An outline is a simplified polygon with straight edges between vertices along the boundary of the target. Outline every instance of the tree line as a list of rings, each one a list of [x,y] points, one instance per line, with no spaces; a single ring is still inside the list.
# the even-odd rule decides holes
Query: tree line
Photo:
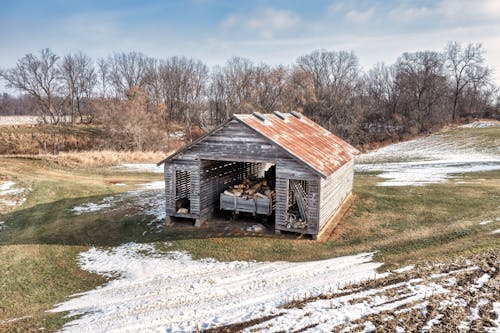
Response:
[[[137,52],[115,53],[107,57],[94,60],[82,52],[71,53],[60,57],[47,48],[36,54],[28,54],[18,60],[15,67],[1,70],[0,77],[10,87],[18,90],[22,95],[16,98],[6,94],[0,95],[0,114],[25,113],[26,107],[35,111],[44,122],[55,124],[93,123],[103,126],[115,140],[113,147],[120,149],[145,149],[168,139],[174,127],[182,127],[191,138],[230,118],[235,113],[285,111],[295,110],[303,113],[331,131],[357,145],[430,132],[449,122],[470,117],[499,117],[499,89],[493,84],[492,73],[485,60],[485,51],[480,43],[462,44],[450,41],[441,52],[423,51],[402,54],[394,64],[379,63],[366,71],[362,70],[355,52],[318,50],[299,57],[294,64],[273,66],[238,57],[231,58],[222,66],[209,67],[200,60],[184,57],[153,58]]]

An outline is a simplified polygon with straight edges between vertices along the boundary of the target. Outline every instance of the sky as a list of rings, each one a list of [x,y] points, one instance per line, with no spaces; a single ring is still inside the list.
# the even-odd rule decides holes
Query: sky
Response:
[[[500,85],[500,0],[373,1],[323,0],[239,0],[150,0],[51,0],[39,1],[17,0],[0,0],[0,69],[14,66],[17,60],[27,53],[36,53],[46,47],[60,55],[81,50],[95,59],[117,52],[138,51],[150,56],[161,58],[178,55],[200,59],[210,66],[223,65],[232,55],[270,64],[291,64],[299,57],[317,49],[354,51],[365,71],[378,62],[394,63],[403,52],[430,50],[441,51],[448,41],[469,42],[481,42],[486,52],[487,63],[494,71],[495,81]]]

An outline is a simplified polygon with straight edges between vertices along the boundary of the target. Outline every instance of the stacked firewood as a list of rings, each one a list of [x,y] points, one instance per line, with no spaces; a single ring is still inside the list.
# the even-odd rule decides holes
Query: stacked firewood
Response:
[[[237,197],[256,198],[272,198],[274,194],[274,190],[271,189],[267,180],[263,178],[254,178],[256,179],[249,178],[245,178],[241,183],[233,186],[224,192],[224,194]]]

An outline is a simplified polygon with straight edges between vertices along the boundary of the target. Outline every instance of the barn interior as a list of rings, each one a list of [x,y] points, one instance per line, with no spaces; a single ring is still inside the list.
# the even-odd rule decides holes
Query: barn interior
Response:
[[[201,216],[212,216],[223,211],[229,211],[235,214],[246,213],[253,215],[272,215],[275,209],[275,188],[276,168],[275,164],[262,162],[205,160],[200,160],[199,193],[191,188],[193,174],[189,171],[175,170],[175,200],[176,214],[191,214],[192,204],[200,208]]]

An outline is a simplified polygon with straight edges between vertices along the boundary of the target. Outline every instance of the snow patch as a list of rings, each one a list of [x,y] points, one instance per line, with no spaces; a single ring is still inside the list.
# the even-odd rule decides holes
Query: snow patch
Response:
[[[164,181],[155,181],[151,182],[142,184],[139,184],[139,188],[143,190],[161,190],[165,188],[165,184]]]
[[[20,194],[24,193],[25,189],[20,187],[16,187],[17,182],[11,181],[0,182],[0,208],[10,208],[21,205],[25,202],[26,198],[19,198]]]
[[[488,274],[484,274],[479,278],[477,279],[476,283],[477,284],[473,286],[481,289],[485,283],[489,281],[490,277],[490,275]]]
[[[124,171],[141,172],[162,173],[164,172],[163,166],[157,166],[156,164],[140,163],[137,163],[133,164],[121,164],[123,165],[116,167],[118,168],[126,170]]]
[[[280,262],[219,262],[213,259],[193,260],[186,252],[175,252],[159,253],[152,245],[130,243],[108,250],[94,248],[79,255],[79,264],[85,270],[107,276],[120,277],[95,290],[80,294],[57,306],[52,312],[70,311],[71,316],[82,315],[64,327],[63,332],[105,332],[162,331],[167,332],[192,331],[230,324],[281,312],[278,307],[288,300],[329,292],[350,283],[377,277],[376,270],[382,264],[372,262],[372,253],[367,253],[319,261],[298,263]],[[351,316],[349,311],[342,311],[343,316]],[[368,306],[359,311],[368,311]]]
[[[448,293],[448,290],[439,285],[434,283],[422,284],[414,284],[409,281],[403,283],[397,284],[387,287],[357,292],[349,295],[333,298],[329,300],[320,300],[311,302],[304,305],[301,309],[295,308],[288,310],[283,314],[263,323],[248,328],[244,330],[245,333],[258,332],[288,332],[293,331],[316,324],[318,324],[307,332],[331,332],[336,327],[342,325],[351,325],[352,322],[368,316],[385,311],[394,310],[414,303],[425,299],[427,295],[434,295]],[[410,292],[403,295],[398,295],[397,299],[390,299],[382,292],[389,289],[394,289],[402,286],[406,287]],[[421,308],[426,308],[423,304]]]
[[[96,203],[85,203],[71,208],[70,210],[73,214],[78,215],[85,213],[98,212],[104,210],[122,209],[135,208],[146,215],[154,216],[153,223],[164,220],[166,216],[165,202],[163,188],[164,190],[164,181],[155,181],[149,183],[139,184],[137,190],[133,190],[114,196],[105,197],[100,201]]]
[[[105,203],[98,204],[94,203],[87,203],[71,208],[71,212],[72,212],[76,215],[80,215],[83,213],[96,212],[112,206],[113,205],[109,202]],[[102,200],[106,200],[106,197],[105,199]]]
[[[440,323],[440,319],[445,315],[441,314],[438,314],[433,318],[428,321],[427,322],[425,326],[421,329],[421,332],[429,332],[430,329],[431,331],[432,326],[437,325]]]
[[[0,184],[0,196],[2,196],[18,194],[22,193],[24,190],[21,188],[13,188],[16,184],[15,182],[11,181],[7,181]]]
[[[433,161],[411,162],[388,163],[358,164],[355,167],[356,171],[363,172],[382,172],[377,176],[388,180],[378,183],[379,186],[418,186],[446,182],[452,175],[456,174],[485,171],[500,170],[500,159],[491,159],[489,160],[475,161],[471,160],[455,161],[449,160]]]
[[[461,128],[484,128],[495,127],[500,126],[500,122],[496,121],[476,121],[474,122],[460,126],[458,127]]]
[[[492,319],[492,320],[496,325],[496,327],[486,328],[485,329],[486,332],[493,333],[498,333],[498,329],[500,326],[500,302],[494,302],[492,306],[493,308],[492,313],[493,311],[496,315],[496,319]]]
[[[412,270],[416,267],[413,265],[409,265],[395,270],[393,271],[397,273],[401,273]]]
[[[467,319],[467,321],[463,321],[458,325],[458,329],[461,330],[468,331],[470,330],[470,326],[472,322],[473,321],[481,318],[479,315],[479,311],[480,307],[481,307],[488,304],[488,300],[481,298],[473,309],[471,309],[471,313]]]
[[[452,138],[437,134],[409,141],[390,145],[356,157],[355,170],[359,172],[380,172],[379,177],[387,179],[377,184],[381,186],[418,186],[445,182],[452,178],[456,178],[458,174],[485,171],[500,170],[500,149],[491,145],[476,142],[472,140],[457,138]]]

